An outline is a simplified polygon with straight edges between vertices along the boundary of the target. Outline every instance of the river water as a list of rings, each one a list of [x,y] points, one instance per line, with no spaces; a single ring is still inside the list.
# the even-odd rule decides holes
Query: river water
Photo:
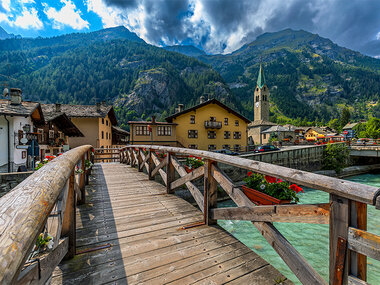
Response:
[[[273,223],[276,227],[326,281],[328,280],[329,252],[329,225],[309,224],[285,223]],[[248,221],[218,221],[218,224],[270,263],[289,279],[296,284],[301,284],[297,278],[252,224]],[[304,193],[300,193],[300,204],[325,203],[329,203],[329,197],[328,193],[311,189],[304,188]],[[368,206],[368,213],[367,230],[372,233],[380,235],[380,210],[376,210],[373,206]],[[368,276],[367,281],[371,284],[380,284],[380,261],[369,258],[367,260],[368,265],[367,268]],[[380,187],[380,174],[365,174],[347,178],[347,180],[374,186]],[[230,201],[219,203],[219,207],[231,207],[235,206],[234,202]]]

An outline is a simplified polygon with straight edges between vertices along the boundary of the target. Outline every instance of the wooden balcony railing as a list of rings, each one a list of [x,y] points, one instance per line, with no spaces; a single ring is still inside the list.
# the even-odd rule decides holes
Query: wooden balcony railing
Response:
[[[367,205],[373,205],[380,210],[380,188],[298,170],[277,166],[262,162],[205,151],[191,149],[159,146],[139,145],[130,145],[120,150],[120,162],[129,164],[137,167],[139,171],[146,170],[149,179],[153,180],[156,175],[160,175],[167,188],[167,193],[174,193],[175,189],[186,185],[204,215],[204,224],[214,224],[218,220],[250,220],[303,284],[327,284],[324,280],[305,259],[274,226],[272,222],[308,223],[329,224],[330,231],[329,240],[329,284],[366,284],[367,272],[366,256],[380,260],[380,237],[366,231],[367,227]],[[330,203],[323,204],[255,206],[220,168],[217,163],[232,166],[279,178],[294,183],[330,193]],[[205,164],[188,174],[179,159],[190,155],[201,157],[205,160]],[[217,189],[218,185],[228,194],[238,207],[228,208],[217,208]],[[203,192],[192,182],[203,177]],[[162,160],[157,156],[157,152],[161,154]]]
[[[53,160],[34,173],[0,199],[0,284],[44,284],[50,277],[55,268],[65,256],[70,257],[75,256],[76,212],[76,203],[85,203],[84,187],[87,180],[87,172],[85,168],[85,159],[91,159],[90,145],[85,145],[71,150]],[[53,249],[33,260],[27,260],[31,253],[38,237],[47,227],[54,242]]]

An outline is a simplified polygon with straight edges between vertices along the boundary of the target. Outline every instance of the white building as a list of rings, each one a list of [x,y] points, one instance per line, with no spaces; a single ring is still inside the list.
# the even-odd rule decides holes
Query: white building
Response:
[[[44,120],[40,104],[36,102],[21,102],[22,91],[17,88],[11,88],[10,96],[12,100],[0,100],[0,172],[16,172],[21,166],[30,167],[33,159],[32,155],[35,152],[36,148],[32,150],[31,145],[33,140],[37,137],[34,133],[36,127],[44,124]],[[39,155],[38,151],[35,156]]]

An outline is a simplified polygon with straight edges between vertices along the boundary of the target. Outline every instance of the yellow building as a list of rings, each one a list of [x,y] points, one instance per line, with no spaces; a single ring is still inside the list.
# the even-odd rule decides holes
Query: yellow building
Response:
[[[327,132],[319,128],[315,127],[312,127],[308,129],[305,134],[305,137],[307,141],[316,141],[319,139],[325,139],[326,137]]]
[[[216,99],[212,99],[205,102],[201,98],[201,103],[189,109],[182,110],[182,105],[179,105],[178,112],[175,114],[166,118],[167,122],[177,124],[176,131],[176,139],[183,147],[206,150],[227,149],[238,151],[245,151],[247,144],[247,126],[250,120],[241,115]]]
[[[56,104],[57,111],[65,113],[84,136],[82,137],[75,137],[69,138],[69,143],[71,148],[87,144],[93,145],[96,148],[112,148],[112,126],[117,126],[117,121],[113,107],[102,103],[98,103],[95,105],[66,105]]]
[[[182,146],[177,143],[176,136],[176,123],[158,122],[156,121],[153,115],[151,121],[129,121],[128,123],[130,126],[130,144],[139,144],[141,145],[146,144],[151,145],[149,144],[168,146]]]

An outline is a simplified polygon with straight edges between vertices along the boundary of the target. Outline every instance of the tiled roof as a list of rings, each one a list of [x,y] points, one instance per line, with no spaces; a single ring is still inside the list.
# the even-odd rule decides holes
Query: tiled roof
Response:
[[[350,123],[346,124],[343,128],[344,129],[351,129],[355,127],[355,126],[359,124],[360,123]]]
[[[273,126],[261,132],[264,133],[281,132],[290,132],[294,131],[294,130],[288,127],[285,127],[279,125]]]
[[[113,105],[108,105],[100,104],[99,109],[97,105],[79,105],[61,104],[60,107],[61,112],[66,114],[69,118],[76,117],[74,118],[81,117],[91,117],[95,118],[98,117],[103,118],[109,115],[112,124],[117,126],[117,121],[113,109]],[[45,109],[48,114],[52,114],[56,113],[56,104],[45,104],[44,111],[45,113]]]
[[[114,130],[114,131],[128,135],[131,134],[129,132],[125,130],[115,126],[112,126],[112,130]]]
[[[251,121],[245,117],[218,100],[214,98],[204,102],[182,111],[174,114],[164,119],[167,120],[165,121],[172,122],[173,119],[179,116],[207,105],[210,104],[216,104],[220,106],[228,111],[238,117],[244,121],[248,123]]]
[[[316,127],[310,127],[307,131],[310,129],[311,129],[318,133],[319,134],[326,134],[328,133],[320,128]]]
[[[4,115],[23,116],[29,116],[38,108],[40,104],[37,102],[32,102],[24,101],[19,105],[14,105],[10,104],[10,100],[8,100],[0,99],[0,115]]]
[[[249,125],[248,123],[248,127],[264,126],[274,126],[277,124],[268,121],[262,120],[255,120],[257,121],[252,121]]]

